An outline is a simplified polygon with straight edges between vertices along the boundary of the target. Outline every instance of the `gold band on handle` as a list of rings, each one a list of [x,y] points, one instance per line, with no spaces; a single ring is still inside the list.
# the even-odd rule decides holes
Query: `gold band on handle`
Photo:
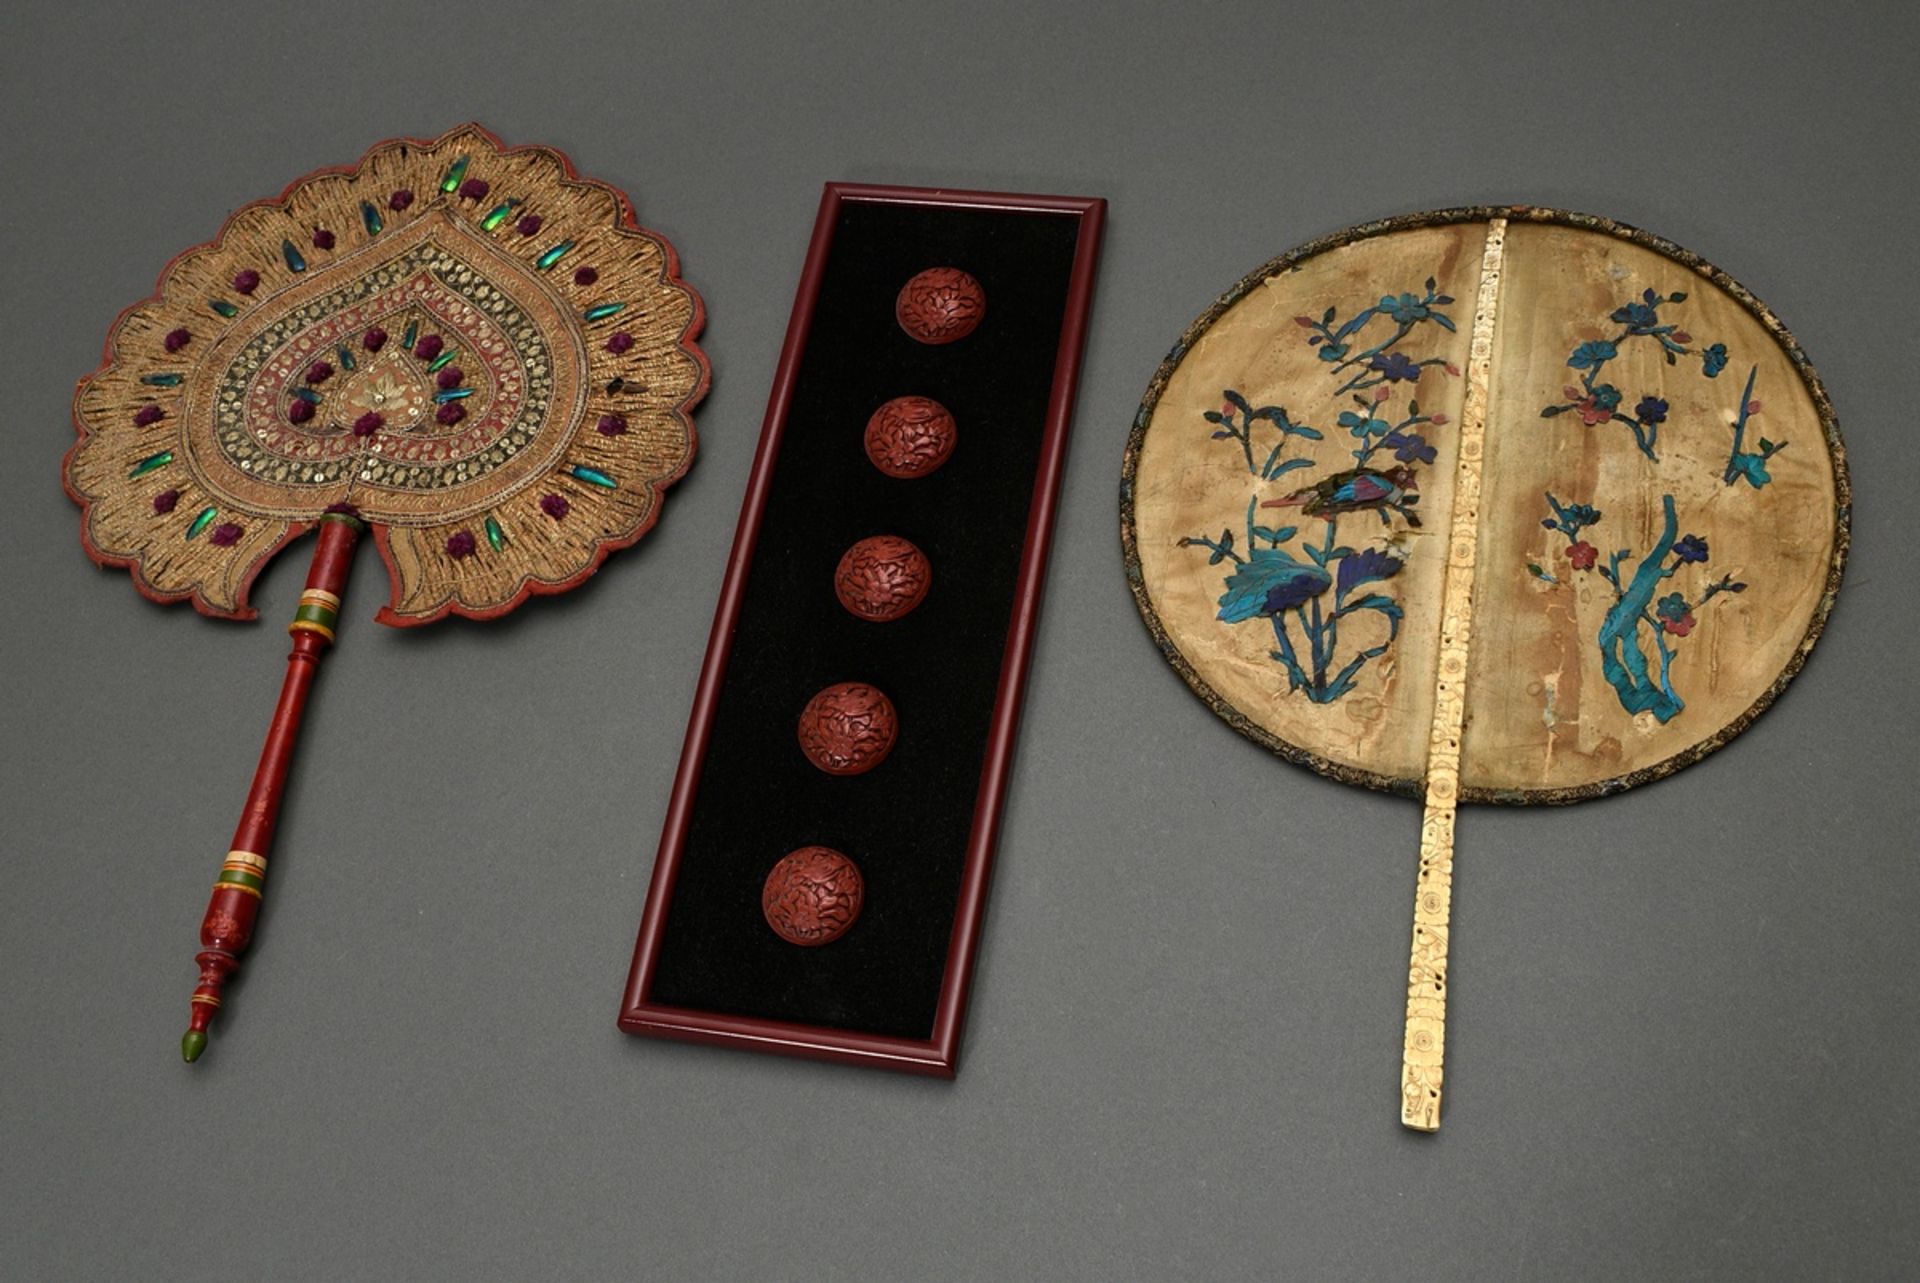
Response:
[[[1448,944],[1455,820],[1469,648],[1491,362],[1508,221],[1496,217],[1488,223],[1473,325],[1461,422],[1434,704],[1426,772],[1426,791],[1408,981],[1401,1090],[1401,1122],[1410,1129],[1431,1132],[1439,1128],[1444,1058]]]
[[[263,854],[235,849],[228,852],[223,867],[235,867],[251,871],[263,877],[266,873],[268,860]]]
[[[321,636],[328,644],[335,641],[334,627],[337,623],[340,598],[327,590],[309,588],[302,592],[293,620],[288,627],[289,634],[308,632]]]

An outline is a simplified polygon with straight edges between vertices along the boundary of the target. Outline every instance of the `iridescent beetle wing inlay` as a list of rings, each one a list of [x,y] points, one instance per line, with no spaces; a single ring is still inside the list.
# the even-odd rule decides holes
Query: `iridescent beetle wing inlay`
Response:
[[[349,505],[369,524],[395,582],[383,622],[411,625],[454,613],[487,618],[583,581],[613,549],[634,543],[656,520],[662,493],[689,465],[695,442],[689,412],[707,388],[708,364],[694,342],[704,316],[697,296],[679,280],[672,248],[635,224],[618,192],[574,175],[564,157],[543,148],[507,149],[475,125],[428,143],[403,140],[376,146],[351,173],[324,173],[296,183],[280,200],[241,208],[214,242],[187,252],[166,269],[157,295],[125,312],[110,333],[108,364],[81,383],[74,405],[80,439],[66,462],[67,489],[86,511],[82,535],[95,560],[131,569],[142,592],[159,600],[191,599],[206,614],[251,618],[246,589],[265,561],[330,508]]]

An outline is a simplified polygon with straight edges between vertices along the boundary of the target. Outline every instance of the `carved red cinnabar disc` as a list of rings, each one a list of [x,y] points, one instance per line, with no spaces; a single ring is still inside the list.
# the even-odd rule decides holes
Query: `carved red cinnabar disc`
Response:
[[[952,453],[958,438],[954,416],[939,402],[923,396],[902,396],[884,403],[872,414],[865,429],[864,442],[866,453],[875,466],[886,475],[899,479],[912,479],[928,475],[944,464]]]
[[[960,268],[938,267],[924,270],[909,279],[896,299],[896,317],[903,330],[917,341],[932,345],[947,344],[966,337],[977,328],[985,314],[985,294],[978,280]]]
[[[859,540],[844,553],[835,572],[834,587],[841,604],[854,615],[874,623],[896,620],[915,609],[927,595],[931,576],[929,560],[913,543],[897,536],[881,535]]]
[[[864,897],[864,883],[858,867],[846,855],[825,846],[809,846],[795,850],[776,863],[765,881],[762,898],[763,915],[771,928],[787,943],[807,947],[827,944],[845,935],[860,915]]]
[[[833,775],[857,775],[873,769],[887,757],[895,743],[898,724],[895,708],[886,694],[866,683],[844,682],[827,687],[814,696],[803,709],[798,722],[798,740],[803,753],[819,769]]]

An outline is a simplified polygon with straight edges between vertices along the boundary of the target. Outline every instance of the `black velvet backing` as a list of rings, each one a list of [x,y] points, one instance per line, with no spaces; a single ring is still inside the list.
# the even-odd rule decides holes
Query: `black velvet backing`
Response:
[[[798,377],[651,988],[655,1003],[918,1039],[931,1037],[1012,607],[1080,220],[1073,216],[847,202],[842,206]],[[864,911],[847,935],[829,945],[805,949],[782,942],[764,922],[758,901],[767,871],[787,851],[814,843],[849,854],[866,879]],[[831,777],[809,765],[797,746],[796,716],[821,687],[844,680],[870,681],[891,696],[900,718],[899,740],[887,761],[863,776]],[[847,546],[873,533],[906,536],[929,556],[932,583],[925,601],[906,618],[881,624],[858,620],[839,605],[831,580]],[[909,393],[934,397],[957,418],[956,452],[931,477],[888,479],[864,455],[863,427],[881,402]],[[967,338],[939,348],[912,341],[894,321],[894,297],[910,275],[932,266],[957,266],[975,275],[986,291],[986,318]]]

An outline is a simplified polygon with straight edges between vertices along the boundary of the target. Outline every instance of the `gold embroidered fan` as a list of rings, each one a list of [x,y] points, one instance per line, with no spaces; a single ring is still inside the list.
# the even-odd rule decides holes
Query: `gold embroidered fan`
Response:
[[[686,471],[696,444],[689,412],[708,388],[709,367],[696,342],[704,312],[665,240],[639,226],[620,191],[577,175],[564,155],[542,147],[507,147],[475,124],[432,139],[378,144],[351,169],[319,171],[232,215],[213,242],[186,251],[163,270],[156,295],[125,310],[108,332],[104,366],[80,382],[73,406],[79,438],[63,465],[66,488],[83,510],[82,543],[96,563],[128,568],[143,595],[225,618],[253,619],[247,591],[267,559],[317,525],[313,566],[291,627],[295,652],[253,790],[202,927],[201,983],[183,1051],[194,1060],[225,981],[250,937],[295,731],[318,656],[332,640],[356,536],[369,528],[392,581],[379,621],[409,627],[456,614],[484,620],[584,582],[611,551],[634,544],[657,520],[665,489]]]
[[[1804,661],[1829,614],[1846,553],[1850,503],[1842,443],[1821,383],[1784,326],[1740,285],[1674,244],[1603,219],[1517,206],[1451,210],[1362,225],[1285,254],[1241,281],[1191,327],[1152,380],[1128,442],[1121,531],[1132,589],[1149,628],[1174,667],[1212,709],[1250,739],[1333,778],[1425,799],[1403,1058],[1401,1121],[1420,1131],[1439,1126],[1455,803],[1564,803],[1620,791],[1688,766],[1737,735],[1772,702]]]

